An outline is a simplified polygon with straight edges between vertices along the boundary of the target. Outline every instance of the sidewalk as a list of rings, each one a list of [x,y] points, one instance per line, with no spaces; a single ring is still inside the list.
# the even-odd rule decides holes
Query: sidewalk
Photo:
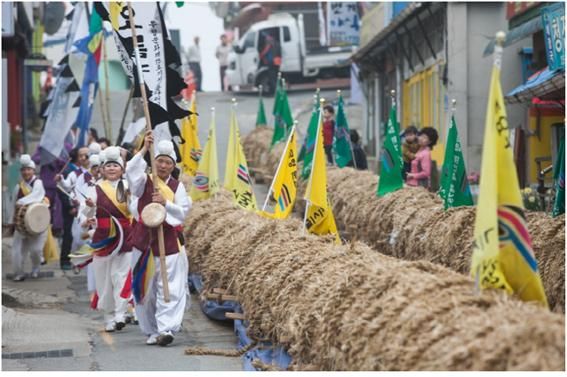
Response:
[[[121,332],[109,333],[103,332],[103,314],[89,308],[89,294],[86,288],[86,271],[76,276],[73,271],[61,271],[58,262],[40,268],[44,274],[53,276],[36,279],[27,278],[24,282],[14,282],[5,276],[11,273],[11,238],[4,238],[2,242],[3,249],[2,262],[3,271],[2,282],[2,371],[41,371],[52,370],[95,371],[99,370],[142,371],[177,370],[181,371],[202,370],[242,370],[242,360],[238,357],[208,356],[186,356],[183,351],[190,346],[200,346],[218,349],[237,349],[237,340],[231,324],[212,321],[205,317],[201,311],[195,296],[191,296],[191,306],[185,314],[182,331],[176,335],[173,344],[165,348],[145,345],[145,337],[136,325],[127,325]],[[31,265],[29,258],[25,263],[24,271],[30,272]]]

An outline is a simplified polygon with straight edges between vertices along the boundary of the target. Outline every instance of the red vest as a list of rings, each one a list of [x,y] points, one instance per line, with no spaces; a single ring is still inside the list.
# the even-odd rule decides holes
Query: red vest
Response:
[[[159,256],[158,233],[157,228],[149,228],[142,223],[141,217],[139,221],[135,225],[131,236],[133,246],[144,252],[150,246],[154,256]],[[171,255],[179,252],[179,246],[178,242],[179,234],[182,233],[182,226],[174,227],[164,221],[163,227],[165,250],[165,255]],[[144,207],[152,202],[153,184],[150,177],[148,175],[142,196],[138,199],[138,214],[141,214]],[[178,181],[171,177],[166,185],[175,193],[179,185]]]
[[[120,252],[130,252],[132,249],[131,239],[132,227],[129,219],[119,210],[98,185],[96,185],[97,200],[96,204],[97,208],[96,212],[97,226],[92,238],[92,242],[95,243],[99,242],[104,239],[108,238],[110,229],[110,222],[111,220],[110,215],[114,216],[119,221],[122,226],[124,234],[124,240]]]

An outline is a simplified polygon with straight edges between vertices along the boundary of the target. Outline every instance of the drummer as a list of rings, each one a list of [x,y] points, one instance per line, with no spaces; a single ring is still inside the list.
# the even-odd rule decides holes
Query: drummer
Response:
[[[84,203],[87,208],[83,207],[81,213],[82,225],[96,227],[92,239],[92,244],[104,244],[106,240],[113,238],[111,231],[112,216],[117,219],[122,229],[122,245],[118,242],[112,242],[107,246],[103,246],[95,250],[92,265],[95,277],[96,293],[95,308],[104,311],[105,325],[105,331],[110,332],[121,330],[125,326],[128,303],[131,297],[130,280],[129,278],[132,248],[128,241],[131,228],[131,215],[128,209],[128,198],[127,183],[122,177],[124,169],[124,164],[118,147],[110,147],[105,150],[105,158],[102,168],[104,172],[104,179],[100,180],[96,185],[90,186]],[[94,212],[96,217],[84,216],[89,212]],[[117,229],[115,233],[118,240],[121,234]]]
[[[153,132],[147,131],[143,148],[128,162],[126,175],[132,195],[138,198],[138,214],[142,214],[142,209],[150,203],[159,203],[165,207],[166,215],[163,227],[168,282],[170,297],[170,301],[165,303],[160,268],[157,228],[151,229],[143,225],[141,217],[137,219],[138,223],[132,234],[134,250],[133,262],[136,266],[133,271],[133,291],[136,303],[136,312],[141,330],[147,337],[146,344],[165,346],[173,341],[175,332],[180,331],[188,295],[187,279],[188,273],[188,261],[182,241],[182,226],[192,204],[183,185],[171,176],[176,164],[176,155],[171,141],[163,140],[159,142],[155,158],[159,190],[154,192],[151,177],[146,174],[147,165],[143,157],[149,148],[153,148]],[[155,273],[151,276],[146,275],[145,281],[150,281],[145,291],[136,283],[142,270],[141,266],[146,261],[154,266]]]
[[[16,228],[13,236],[12,255],[12,262],[14,274],[13,281],[23,281],[25,277],[23,269],[24,262],[29,252],[32,264],[31,278],[37,278],[39,274],[42,253],[47,236],[47,230],[35,236],[20,233]],[[23,154],[20,159],[21,168],[20,170],[22,179],[14,189],[12,198],[15,205],[14,212],[14,216],[17,215],[18,209],[22,206],[37,203],[44,201],[45,191],[42,181],[36,177],[35,172],[36,167],[29,154]]]

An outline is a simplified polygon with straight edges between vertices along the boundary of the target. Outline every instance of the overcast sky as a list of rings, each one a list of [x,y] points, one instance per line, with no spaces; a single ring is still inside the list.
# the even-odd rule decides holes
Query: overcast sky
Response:
[[[173,3],[169,3],[166,13],[166,22],[169,28],[180,30],[181,45],[185,53],[189,46],[193,44],[193,39],[195,35],[200,36],[201,58],[201,69],[203,73],[203,79],[202,88],[206,91],[216,91],[220,90],[220,83],[219,66],[218,61],[215,56],[215,49],[220,43],[220,35],[224,32],[222,19],[218,18],[211,9],[207,2],[185,2],[183,6],[179,8]]]

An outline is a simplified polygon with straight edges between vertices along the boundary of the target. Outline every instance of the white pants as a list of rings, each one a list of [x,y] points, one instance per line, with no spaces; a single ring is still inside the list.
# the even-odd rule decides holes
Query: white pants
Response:
[[[24,262],[29,252],[32,264],[32,269],[38,269],[40,265],[44,246],[47,238],[47,231],[35,236],[29,236],[22,234],[16,230],[13,237],[12,254],[12,263],[14,274],[17,275],[24,273],[23,268]]]
[[[73,238],[71,248],[71,252],[76,252],[79,248],[85,244],[87,240],[83,240],[81,237],[84,231],[79,222],[78,218],[74,218],[72,225],[72,236]]]
[[[132,253],[120,253],[113,256],[98,257],[97,255],[93,257],[92,267],[95,277],[96,290],[98,297],[97,309],[102,310],[105,315],[105,321],[113,320],[117,322],[124,322],[124,320],[130,298],[123,299],[120,295],[127,278],[131,263]]]
[[[155,273],[150,282],[146,295],[141,303],[136,303],[135,308],[141,331],[146,335],[159,334],[163,333],[167,331],[176,332],[180,331],[185,310],[189,308],[187,298],[189,294],[188,285],[188,277],[189,265],[184,247],[181,247],[180,253],[166,256],[166,262],[170,300],[167,304],[164,298],[159,257],[154,257],[155,269]],[[133,264],[135,264],[141,255],[140,251],[134,248]]]

